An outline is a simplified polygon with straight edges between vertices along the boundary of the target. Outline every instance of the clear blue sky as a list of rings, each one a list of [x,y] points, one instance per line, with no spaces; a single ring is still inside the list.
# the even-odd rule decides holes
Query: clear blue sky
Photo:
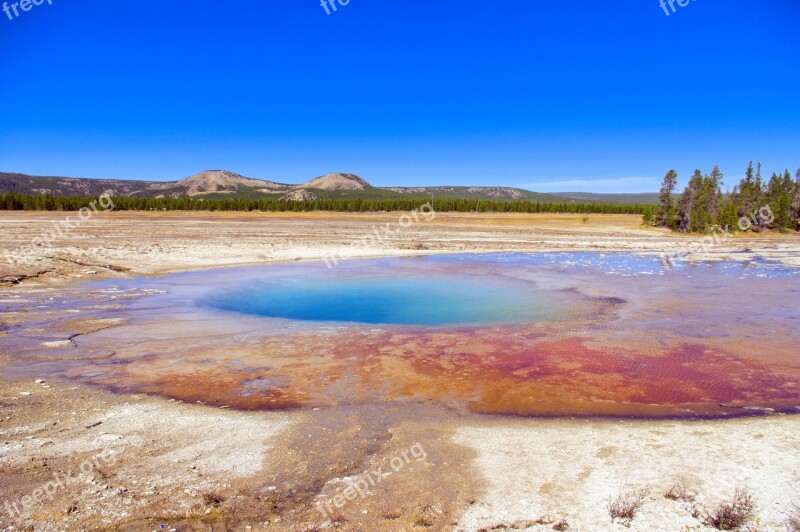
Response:
[[[675,166],[684,182],[693,169],[721,165],[729,184],[739,179],[750,158],[763,161],[766,172],[800,167],[800,2],[796,0],[695,0],[667,17],[656,0],[505,0],[501,2],[430,0],[353,0],[328,16],[317,0],[147,1],[119,0],[48,0],[11,20],[0,10],[0,170],[36,174],[174,181],[205,169],[227,169],[258,178],[297,183],[333,170],[357,173],[376,185],[508,185],[546,191],[580,190],[630,192],[656,190],[665,171]]]

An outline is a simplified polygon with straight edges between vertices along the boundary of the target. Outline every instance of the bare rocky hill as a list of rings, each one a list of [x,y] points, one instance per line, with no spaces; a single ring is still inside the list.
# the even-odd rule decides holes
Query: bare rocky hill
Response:
[[[229,171],[213,170],[199,173],[177,182],[172,183],[150,184],[149,189],[153,191],[167,191],[171,196],[175,194],[193,196],[220,192],[225,193],[234,193],[249,190],[274,194],[284,193],[291,189],[291,185],[287,185],[256,179],[248,178]]]
[[[349,191],[360,190],[364,190],[372,187],[369,183],[357,175],[341,173],[332,173],[311,180],[297,187],[303,189],[314,189],[334,191],[345,190]]]

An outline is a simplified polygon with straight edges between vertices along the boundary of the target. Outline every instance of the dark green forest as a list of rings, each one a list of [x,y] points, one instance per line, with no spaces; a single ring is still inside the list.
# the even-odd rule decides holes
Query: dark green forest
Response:
[[[114,210],[125,211],[227,211],[299,212],[320,211],[349,212],[376,212],[411,211],[430,201],[435,212],[553,213],[614,214],[644,214],[646,207],[638,204],[587,203],[555,203],[520,200],[493,201],[457,198],[427,200],[419,198],[397,199],[373,199],[351,198],[321,199],[310,201],[293,201],[278,199],[258,199],[240,198],[218,199],[170,198],[143,198],[113,197]],[[65,211],[74,211],[87,206],[98,198],[28,195],[7,193],[0,195],[0,210]]]
[[[664,176],[658,206],[645,209],[644,218],[646,223],[683,232],[708,232],[718,228],[734,231],[754,231],[773,230],[786,232],[800,230],[800,168],[796,172],[794,180],[788,169],[783,174],[773,173],[768,181],[763,178],[760,162],[754,169],[752,161],[747,168],[744,176],[730,191],[723,193],[723,175],[717,165],[708,175],[696,169],[683,193],[675,200],[675,190],[678,174],[672,169]]]

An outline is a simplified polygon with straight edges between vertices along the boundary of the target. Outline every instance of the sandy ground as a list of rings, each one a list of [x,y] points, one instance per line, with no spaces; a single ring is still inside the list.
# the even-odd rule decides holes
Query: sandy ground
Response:
[[[753,530],[784,530],[794,502],[800,502],[800,417],[774,416],[710,422],[674,421],[550,420],[484,417],[431,406],[409,405],[340,408],[279,412],[240,412],[152,397],[115,394],[66,382],[41,382],[4,378],[0,386],[0,530],[320,530],[450,530],[511,529],[552,530],[563,520],[574,530],[627,530],[623,524],[612,522],[607,510],[608,500],[626,491],[649,488],[641,509],[630,524],[630,530],[703,530],[702,512],[729,498],[737,487],[751,489],[758,508]],[[50,291],[55,299],[71,281],[149,275],[222,266],[311,259],[463,252],[566,250],[626,250],[652,253],[681,251],[698,239],[643,227],[636,216],[444,214],[400,228],[401,213],[379,214],[102,213],[47,244],[30,247],[33,240],[75,213],[0,213],[0,300],[24,300],[26,293]],[[795,264],[800,260],[800,239],[792,234],[729,238],[693,258],[767,257]],[[0,316],[0,341],[10,324],[33,319],[23,307]],[[682,478],[695,501],[667,500],[662,494]],[[388,224],[394,234],[365,243],[358,242]],[[0,365],[15,353],[3,353],[0,342]]]

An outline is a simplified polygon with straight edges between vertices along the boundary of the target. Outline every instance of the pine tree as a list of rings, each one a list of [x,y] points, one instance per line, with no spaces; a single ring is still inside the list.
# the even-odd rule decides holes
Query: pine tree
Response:
[[[794,187],[793,201],[791,207],[791,219],[793,223],[793,228],[800,231],[800,167],[796,173],[796,181]]]
[[[764,205],[762,181],[761,180],[761,163],[758,164],[758,171],[754,173],[752,160],[746,171],[745,176],[740,182],[736,199],[737,209],[737,215],[751,220],[754,230],[760,230],[760,226],[757,214],[759,209]]]
[[[646,225],[652,225],[654,221],[654,207],[649,205],[644,207],[643,218],[643,223]]]
[[[724,198],[721,191],[721,187],[723,175],[718,166],[715,167],[710,175],[704,175],[700,170],[696,170],[692,176],[678,203],[677,229],[684,232],[705,232],[709,230],[715,225],[719,225],[722,217]],[[731,213],[731,207],[729,207],[725,217],[729,222],[732,217],[735,218],[735,212]]]
[[[720,214],[717,220],[717,224],[726,231],[734,232],[738,229],[737,224],[738,226],[737,208],[734,202],[734,196],[729,194],[725,198],[723,201],[723,206]]]
[[[670,170],[664,177],[660,191],[659,200],[659,206],[656,214],[655,221],[656,225],[663,227],[673,227],[675,220],[675,209],[672,196],[676,185],[678,175],[675,170]]]
[[[713,169],[707,179],[705,188],[706,198],[706,207],[709,217],[709,224],[717,223],[719,217],[722,209],[723,199],[721,188],[723,184],[723,174],[717,164]]]
[[[696,230],[696,221],[694,218],[696,214],[697,204],[702,184],[703,176],[700,170],[695,171],[683,193],[679,201],[678,208],[678,229],[683,232],[690,232]]]
[[[785,230],[792,227],[791,212],[794,189],[794,185],[791,180],[791,176],[788,169],[782,177],[777,174],[773,173],[767,187],[766,200],[772,210],[774,218],[770,227],[780,230]]]

